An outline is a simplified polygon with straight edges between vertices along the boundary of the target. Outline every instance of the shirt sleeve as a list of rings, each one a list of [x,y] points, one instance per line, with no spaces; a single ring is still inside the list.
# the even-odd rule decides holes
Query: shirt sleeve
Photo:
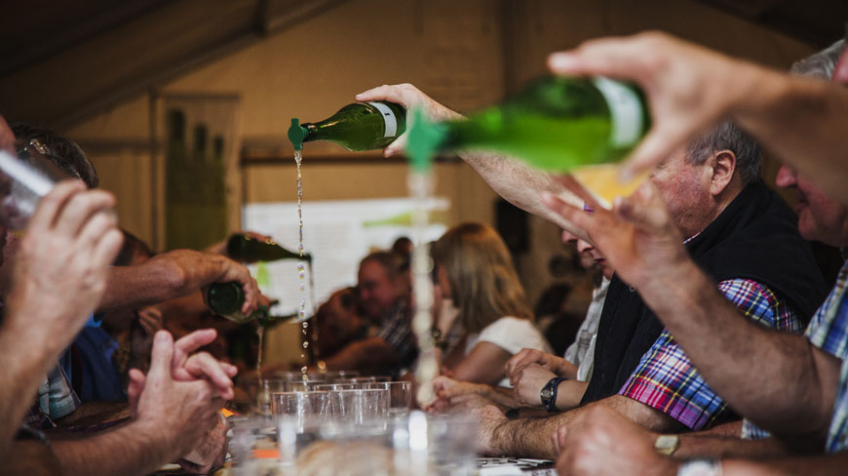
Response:
[[[621,389],[619,394],[640,402],[665,413],[693,430],[703,429],[719,421],[729,412],[727,405],[708,385],[692,365],[687,355],[665,328],[662,333],[642,359],[636,369]],[[755,322],[771,328],[800,332],[801,324],[796,314],[763,285],[755,281],[742,279],[719,282],[719,289],[742,313]]]
[[[482,330],[479,335],[478,342],[488,342],[498,346],[511,354],[515,354],[524,348],[530,348],[549,353],[551,352],[550,348],[544,337],[530,320],[511,317],[503,317]]]

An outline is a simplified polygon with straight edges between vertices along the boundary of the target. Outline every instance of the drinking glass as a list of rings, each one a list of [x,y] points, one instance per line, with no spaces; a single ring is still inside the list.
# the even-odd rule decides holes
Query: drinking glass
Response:
[[[336,402],[332,392],[322,392],[309,391],[305,392],[282,392],[273,394],[271,410],[276,422],[279,424],[281,418],[285,416],[293,419],[298,433],[302,433],[307,426],[314,426],[332,420],[336,415]]]
[[[337,401],[338,419],[342,424],[362,424],[368,421],[380,421],[385,422],[388,412],[388,391],[384,389],[356,389],[352,390],[344,390],[333,392]]]
[[[398,382],[374,382],[362,384],[362,388],[369,389],[385,389],[388,393],[388,414],[390,418],[398,416],[404,416],[408,414],[411,407],[412,399],[412,386],[411,382],[400,381]]]
[[[284,392],[285,388],[286,380],[278,378],[255,380],[248,382],[247,386],[248,396],[250,400],[250,410],[252,414],[259,415],[271,415],[271,397],[273,393]]]

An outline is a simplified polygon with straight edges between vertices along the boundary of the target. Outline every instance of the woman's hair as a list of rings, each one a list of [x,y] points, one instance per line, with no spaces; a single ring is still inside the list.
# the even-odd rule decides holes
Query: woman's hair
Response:
[[[479,223],[464,223],[450,229],[433,245],[432,255],[436,265],[445,268],[451,289],[451,295],[455,305],[459,310],[459,319],[468,333],[475,333],[504,316],[533,319],[533,314],[527,302],[525,292],[519,280],[507,247],[496,231],[487,225]]]

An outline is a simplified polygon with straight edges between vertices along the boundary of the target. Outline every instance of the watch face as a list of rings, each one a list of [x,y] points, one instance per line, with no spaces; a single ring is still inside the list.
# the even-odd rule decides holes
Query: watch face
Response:
[[[553,394],[553,389],[549,388],[544,388],[541,392],[541,398],[546,399],[548,399],[552,398]]]

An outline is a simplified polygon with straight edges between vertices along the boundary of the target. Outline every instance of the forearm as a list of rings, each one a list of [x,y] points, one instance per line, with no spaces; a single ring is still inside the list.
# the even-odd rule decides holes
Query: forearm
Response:
[[[654,310],[713,389],[736,411],[773,433],[800,436],[827,431],[838,377],[838,366],[814,351],[808,341],[800,336],[776,332],[757,325],[742,316],[734,305],[724,297],[702,271],[690,261],[671,272],[661,274],[666,278],[660,283],[651,283],[639,289],[646,304]],[[781,398],[773,398],[778,389]]]
[[[516,457],[555,459],[557,455],[551,439],[554,432],[561,426],[566,425],[578,415],[582,409],[578,409],[545,417],[533,418],[522,418],[501,422],[492,432],[492,447],[498,454]]]
[[[49,447],[39,441],[31,440],[24,440],[20,441],[14,441],[11,445],[11,450],[8,456],[4,458],[2,471],[4,475],[11,476],[53,476],[62,473],[60,465],[54,454]]]
[[[680,436],[680,445],[672,456],[677,459],[708,458],[770,458],[789,455],[790,451],[785,445],[775,438],[768,438],[757,440],[745,440],[734,437],[726,437],[713,435],[684,434]]]
[[[838,85],[824,81],[806,78],[790,77],[774,71],[753,67],[733,77],[751,85],[732,113],[740,125],[782,161],[795,168],[803,175],[820,186],[833,197],[845,203],[848,199],[848,190],[844,185],[848,177],[844,152],[848,147],[848,138],[844,133],[844,125],[848,120],[848,90]]]
[[[382,339],[378,337],[374,337],[366,340],[353,343],[349,345],[334,355],[324,360],[328,370],[339,370],[356,369],[366,367],[370,368],[380,366],[389,366],[398,360],[397,352]]]
[[[13,437],[23,420],[28,408],[32,405],[39,386],[52,367],[56,365],[61,348],[58,341],[52,341],[50,336],[39,335],[39,329],[14,326],[7,315],[7,321],[0,332],[0,348],[3,352],[2,363],[0,367],[0,382],[4,382],[1,393],[0,404],[0,455],[6,455]]]
[[[572,409],[578,406],[582,400],[585,391],[588,386],[588,382],[582,382],[574,380],[566,380],[568,381],[561,382],[558,388],[557,395],[556,406],[558,410],[563,411]]]
[[[513,389],[511,388],[496,386],[481,385],[482,389],[481,394],[499,405],[508,408],[517,408],[523,406],[518,400]]]
[[[155,262],[151,261],[139,266],[114,267],[109,270],[106,291],[96,312],[104,312],[124,308],[139,308],[189,294],[192,290],[188,288],[188,280],[186,272],[167,260]]]
[[[523,210],[547,220],[583,239],[588,238],[584,232],[542,204],[541,199],[542,192],[549,192],[557,194],[568,193],[563,187],[554,181],[550,174],[529,167],[515,159],[492,153],[466,151],[459,153],[460,157],[474,169],[494,191],[510,203]]]
[[[804,476],[812,474],[821,476],[838,475],[844,475],[846,466],[848,462],[848,454],[843,452],[831,455],[808,457],[800,457],[760,461],[756,461],[733,459],[722,461],[723,476],[752,476],[795,475]]]
[[[130,415],[128,402],[125,401],[121,402],[86,402],[69,415],[57,422],[60,427],[77,426],[89,426],[129,417]]]
[[[54,452],[60,463],[65,476],[85,476],[93,474],[106,475],[144,475],[152,472],[160,466],[181,456],[181,449],[171,441],[161,435],[161,429],[153,429],[137,422],[133,422],[110,431],[77,440],[60,440],[53,443]]]

